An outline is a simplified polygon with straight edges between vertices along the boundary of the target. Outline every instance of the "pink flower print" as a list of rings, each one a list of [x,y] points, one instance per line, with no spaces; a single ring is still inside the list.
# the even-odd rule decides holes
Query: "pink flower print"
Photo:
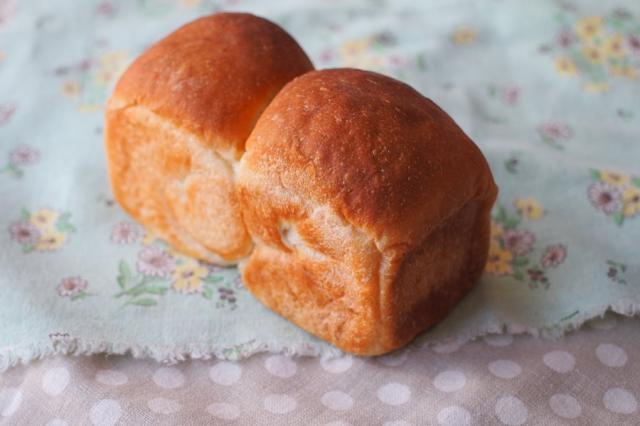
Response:
[[[320,62],[324,63],[329,62],[334,58],[334,56],[333,52],[329,49],[325,49],[321,52],[320,57]]]
[[[510,229],[505,231],[502,237],[505,249],[509,250],[511,252],[516,256],[521,256],[530,252],[535,241],[535,238],[534,234],[527,230]]]
[[[13,165],[21,166],[33,164],[39,160],[40,156],[39,152],[30,147],[26,145],[21,145],[11,151],[9,155],[10,161]]]
[[[634,35],[629,35],[628,42],[629,47],[632,52],[637,55],[640,55],[640,36]]]
[[[554,268],[563,263],[566,257],[567,250],[565,245],[561,244],[556,245],[548,246],[542,256],[541,261],[542,265],[546,268],[552,267]]]
[[[144,247],[138,254],[137,269],[143,274],[147,276],[168,277],[174,267],[175,261],[167,252],[156,247]]]
[[[9,121],[15,112],[17,108],[18,107],[14,104],[9,104],[5,105],[0,105],[0,126],[1,126],[9,122]],[[1,3],[2,0],[0,0]]]
[[[117,244],[132,244],[136,242],[139,238],[139,234],[138,230],[136,226],[130,223],[126,222],[120,222],[113,226],[111,234],[111,241]]]
[[[554,122],[543,123],[540,127],[539,125],[538,131],[541,136],[554,140],[565,139],[570,139],[573,135],[572,129],[567,125],[562,123]]]
[[[575,36],[573,32],[569,30],[564,30],[558,35],[557,40],[558,45],[564,48],[568,47],[575,42]]]
[[[588,187],[588,197],[594,207],[602,211],[608,215],[615,213],[621,208],[622,202],[622,194],[619,188],[604,182],[595,182]]]
[[[519,99],[520,95],[520,88],[517,86],[512,86],[504,89],[502,95],[504,102],[508,105],[512,106],[516,105]]]
[[[29,222],[25,221],[14,222],[10,227],[10,233],[12,239],[20,244],[25,245],[30,245],[34,244],[39,240],[40,236],[40,232],[34,225]]]
[[[77,295],[81,293],[86,290],[88,286],[88,282],[80,277],[68,277],[63,279],[58,286],[57,289],[58,294],[63,297],[72,297]]]
[[[0,28],[13,14],[15,10],[15,6],[16,0],[0,0]]]
[[[389,62],[392,66],[396,67],[400,67],[405,66],[407,62],[406,58],[403,57],[398,55],[391,55],[389,58]]]
[[[113,3],[106,1],[105,1],[97,5],[96,12],[98,15],[102,15],[107,17],[111,17],[115,16],[116,12],[116,8]]]

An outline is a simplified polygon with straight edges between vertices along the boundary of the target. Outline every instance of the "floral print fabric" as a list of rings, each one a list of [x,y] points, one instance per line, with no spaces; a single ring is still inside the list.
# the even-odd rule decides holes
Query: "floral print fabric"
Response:
[[[222,268],[187,258],[142,229],[121,210],[110,194],[103,148],[103,105],[120,73],[144,48],[190,19],[221,10],[241,10],[261,14],[281,24],[300,41],[318,68],[349,66],[375,70],[406,81],[445,109],[484,151],[501,191],[492,215],[492,236],[485,273],[476,287],[443,322],[419,338],[418,342],[470,338],[491,331],[559,334],[610,308],[622,313],[636,313],[640,306],[640,165],[640,79],[640,7],[632,1],[610,5],[595,1],[485,2],[480,10],[472,1],[396,2],[344,2],[275,0],[271,9],[254,0],[194,0],[53,2],[0,0],[0,305],[0,368],[53,351],[127,351],[163,359],[180,359],[185,355],[237,358],[266,349],[312,354],[330,353],[334,350],[258,304],[243,287],[235,268]]]

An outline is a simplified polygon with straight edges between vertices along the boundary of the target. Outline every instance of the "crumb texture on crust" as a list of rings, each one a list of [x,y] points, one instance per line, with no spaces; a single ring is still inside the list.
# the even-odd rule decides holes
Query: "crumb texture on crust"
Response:
[[[164,238],[181,251],[199,258],[220,263],[227,259],[247,256],[252,246],[251,239],[244,226],[235,193],[233,173],[231,165],[213,150],[202,147],[195,136],[180,129],[141,106],[116,110],[108,113],[113,126],[110,130],[108,152],[114,194],[124,209],[153,232]]]
[[[247,143],[238,174],[239,200],[249,232],[254,236],[256,247],[241,267],[245,285],[263,303],[310,332],[350,352],[367,355],[384,353],[406,344],[421,331],[439,321],[468,292],[482,271],[488,249],[490,209],[498,192],[483,154],[444,111],[408,86],[387,77],[364,71],[344,69],[310,72],[294,80],[279,93],[262,115]]]
[[[221,264],[232,264],[250,253],[252,241],[243,223],[234,183],[236,164],[244,152],[245,141],[259,116],[278,91],[291,79],[312,69],[312,64],[300,46],[279,26],[262,18],[243,13],[221,13],[199,19],[183,26],[148,49],[134,61],[118,82],[107,107],[105,139],[111,183],[115,197],[127,212],[139,222],[183,252],[203,260]]]

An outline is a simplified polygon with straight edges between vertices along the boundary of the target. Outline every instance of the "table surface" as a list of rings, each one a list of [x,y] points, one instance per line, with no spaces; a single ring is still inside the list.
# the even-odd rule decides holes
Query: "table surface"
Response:
[[[259,355],[237,363],[215,360],[186,362],[170,366],[123,356],[62,357],[47,359],[11,369],[0,377],[0,424],[43,424],[54,426],[83,424],[106,425],[156,425],[227,424],[278,425],[282,424],[453,425],[638,425],[640,421],[640,319],[609,316],[592,322],[584,328],[556,341],[527,336],[491,335],[462,346],[444,344],[433,348],[413,348],[384,357],[367,359],[348,357],[324,362],[316,358],[287,358],[281,355]]]

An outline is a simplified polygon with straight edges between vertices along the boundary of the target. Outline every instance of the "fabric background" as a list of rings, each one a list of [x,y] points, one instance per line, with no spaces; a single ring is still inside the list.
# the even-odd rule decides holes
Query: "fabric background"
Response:
[[[450,344],[412,348],[381,358],[355,358],[348,356],[324,362],[312,357],[287,358],[281,355],[258,355],[238,362],[218,361],[189,361],[170,366],[123,356],[56,357],[13,368],[0,376],[0,424],[5,425],[191,425],[231,424],[254,425],[373,425],[396,426],[425,425],[465,426],[474,425],[527,425],[636,426],[639,418],[640,373],[640,322],[637,318],[624,320],[612,316],[593,322],[558,342],[526,336],[494,335],[462,345]]]
[[[275,20],[292,33],[311,56],[317,67],[354,66],[376,70],[402,79],[436,101],[454,117],[487,154],[501,191],[494,215],[494,236],[486,273],[477,287],[442,324],[420,337],[414,345],[453,339],[464,341],[484,333],[502,331],[557,335],[610,308],[625,315],[637,312],[640,299],[640,266],[637,242],[640,231],[639,109],[640,11],[636,2],[622,2],[606,6],[599,2],[434,1],[430,2],[391,1],[225,1],[29,1],[1,0],[0,7],[0,154],[4,159],[0,176],[0,369],[47,354],[111,352],[169,360],[213,355],[234,360],[264,350],[317,355],[334,355],[337,351],[263,308],[243,288],[235,270],[200,264],[175,253],[134,224],[110,198],[102,142],[102,106],[119,74],[146,46],[192,18],[223,9],[251,11]],[[195,278],[184,281],[177,272],[191,269]],[[162,259],[165,265],[152,271],[151,259]]]

